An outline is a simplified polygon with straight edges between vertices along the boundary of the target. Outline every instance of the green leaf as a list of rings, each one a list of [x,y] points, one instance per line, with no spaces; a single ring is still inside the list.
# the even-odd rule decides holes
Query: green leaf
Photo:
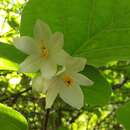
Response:
[[[18,50],[13,46],[8,44],[2,43],[0,43],[0,59],[1,57],[9,60],[16,63],[20,63],[25,59],[26,55],[20,51]]]
[[[88,35],[88,32],[86,31],[88,27],[89,11],[91,7],[91,0],[82,0],[82,3],[81,0],[52,0],[54,1],[46,0],[32,0],[30,1],[29,1],[27,5],[26,5],[22,14],[21,25],[21,34],[23,35],[27,35],[32,36],[33,34],[33,27],[37,19],[40,19],[44,21],[49,24],[53,32],[58,31],[62,32],[64,33],[65,41],[65,49],[66,49],[71,53],[77,48],[85,41],[86,41],[86,35]]]
[[[130,59],[130,12],[130,0],[115,0],[117,1],[110,0],[106,1],[102,0],[68,0],[70,1],[62,0],[53,0],[53,2],[49,0],[30,0],[24,10],[22,15],[21,28],[21,34],[26,35],[33,36],[33,27],[37,19],[40,19],[48,23],[51,27],[53,31],[60,31],[64,33],[65,39],[65,49],[69,52],[75,56],[82,56],[87,58],[89,64],[100,65],[106,64],[108,61],[125,59],[124,60]]]
[[[0,129],[3,130],[28,130],[28,127],[26,119],[19,113],[11,108],[6,106],[2,104],[0,104]]]
[[[126,130],[130,130],[130,102],[129,102],[117,110],[116,115],[118,122],[122,124],[125,128]]]
[[[14,71],[18,70],[18,64],[15,63],[3,58],[0,58],[0,70],[16,70]]]
[[[111,94],[111,88],[109,84],[106,80],[96,68],[92,66],[87,66],[83,72],[84,76],[85,75],[95,83],[92,86],[88,87],[82,87],[85,98],[85,103],[91,105],[91,106],[95,106],[98,105],[98,106],[102,105],[106,105],[109,101]]]

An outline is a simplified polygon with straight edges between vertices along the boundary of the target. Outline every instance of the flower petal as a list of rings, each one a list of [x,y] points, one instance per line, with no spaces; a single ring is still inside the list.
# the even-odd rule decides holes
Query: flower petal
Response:
[[[83,106],[84,102],[84,99],[83,94],[81,88],[77,85],[70,87],[68,87],[64,85],[62,85],[60,91],[60,97],[67,103],[73,107],[79,109]]]
[[[76,73],[74,76],[75,79],[79,85],[88,86],[89,86],[93,85],[93,81],[92,81],[85,76],[79,73]]]
[[[43,77],[46,78],[50,79],[52,77],[56,74],[57,69],[57,65],[55,63],[51,62],[44,62],[42,65],[41,72]]]
[[[44,80],[42,76],[37,76],[33,78],[32,83],[32,90],[35,92],[41,92],[45,93],[46,91],[46,89],[44,83],[45,81],[46,83],[45,78]]]
[[[26,36],[22,36],[24,37],[16,38],[14,40],[14,44],[16,48],[22,51],[27,54],[32,54],[36,52],[36,48],[35,41],[31,38]]]
[[[53,61],[59,65],[65,65],[67,61],[69,58],[70,57],[71,57],[67,52],[62,49],[63,50],[61,50],[54,54],[52,56]]]
[[[57,96],[60,90],[59,85],[60,87],[58,79],[56,81],[55,79],[53,80],[52,81],[49,87],[48,88],[46,96],[46,109],[51,108],[51,107]]]
[[[23,72],[27,72],[31,73],[35,72],[39,70],[41,65],[41,60],[38,56],[34,55],[31,55],[27,57],[20,65],[20,70],[18,71]]]
[[[75,72],[79,72],[83,70],[86,64],[86,59],[85,58],[75,57],[71,57],[73,58],[69,58],[67,61],[66,66],[69,72],[70,71]]]
[[[40,42],[41,41],[45,41],[42,43],[46,42],[44,43],[48,42],[48,41],[50,38],[52,34],[50,27],[48,26],[49,25],[44,22],[40,20],[37,20],[35,25],[34,28],[34,36],[36,40]]]
[[[49,47],[52,54],[53,52],[53,54],[57,52],[63,48],[64,42],[64,37],[63,33],[57,32],[55,32],[51,37],[49,43]]]

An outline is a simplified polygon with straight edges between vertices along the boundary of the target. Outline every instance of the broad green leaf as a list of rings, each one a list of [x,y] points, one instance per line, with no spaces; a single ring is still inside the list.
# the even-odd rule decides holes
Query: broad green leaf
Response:
[[[4,58],[16,63],[20,63],[25,59],[26,55],[20,51],[18,50],[13,46],[8,44],[2,43],[0,43],[0,58]]]
[[[88,30],[89,17],[90,13],[89,11],[91,7],[92,1],[93,0],[52,0],[54,1],[46,0],[32,0],[30,1],[29,1],[27,5],[26,5],[22,14],[21,25],[21,34],[23,35],[27,35],[32,36],[33,34],[33,27],[37,19],[40,19],[44,21],[49,24],[49,25],[53,31],[53,32],[58,31],[62,32],[64,33],[65,41],[65,48],[71,53],[77,48],[85,41],[88,34],[87,30]]]
[[[21,34],[26,35],[33,36],[33,27],[37,19],[41,19],[49,24],[53,31],[60,31],[64,33],[65,39],[65,49],[69,52],[75,56],[82,56],[87,58],[89,64],[100,65],[106,64],[108,61],[125,59],[124,60],[130,59],[130,12],[130,0],[106,0],[108,1],[102,0],[68,0],[70,1],[64,0],[52,0],[54,1],[46,0],[30,0],[24,10],[22,15],[21,28]]]
[[[116,115],[118,122],[122,124],[125,128],[126,130],[130,130],[130,102],[126,104],[117,110]]]
[[[121,66],[119,69],[124,71],[125,75],[129,77],[130,77],[130,63],[126,64],[125,66]]]
[[[82,87],[85,99],[85,103],[93,106],[99,105],[98,106],[102,105],[106,105],[109,101],[111,94],[111,88],[109,84],[106,80],[96,68],[92,66],[87,66],[83,72],[84,76],[85,75],[95,83],[92,86],[88,87]]]
[[[2,104],[0,104],[0,130],[28,130],[28,127],[26,119],[19,113],[11,108],[6,106]]]
[[[15,63],[3,58],[0,58],[0,70],[18,70],[18,64]]]

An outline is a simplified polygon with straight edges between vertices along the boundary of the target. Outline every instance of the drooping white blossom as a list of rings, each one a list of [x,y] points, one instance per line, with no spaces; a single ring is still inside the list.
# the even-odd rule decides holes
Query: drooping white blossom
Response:
[[[66,68],[65,70],[58,73],[52,78],[47,81],[43,80],[43,85],[46,89],[46,108],[50,108],[55,100],[58,94],[66,103],[67,103],[73,107],[79,109],[84,105],[84,98],[83,93],[80,87],[80,85],[85,86],[89,86],[93,84],[93,82],[85,76],[79,73],[79,72],[83,70],[86,63],[86,60],[83,58],[71,58],[69,59],[68,59],[66,64]],[[37,86],[34,86],[35,90]]]

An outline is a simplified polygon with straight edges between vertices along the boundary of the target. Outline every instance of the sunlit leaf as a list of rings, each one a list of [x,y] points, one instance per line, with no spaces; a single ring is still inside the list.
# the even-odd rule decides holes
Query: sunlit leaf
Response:
[[[130,0],[115,0],[117,1],[110,0],[106,1],[102,0],[95,0],[97,1],[89,0],[68,0],[70,1],[64,0],[53,0],[53,2],[49,0],[30,0],[24,10],[22,15],[21,28],[21,35],[28,35],[32,36],[33,32],[33,27],[37,19],[41,19],[49,24],[54,31],[60,31],[64,33],[65,37],[65,49],[74,55],[86,57],[89,64],[100,65],[106,64],[109,61],[115,60],[126,59],[124,60],[130,59],[130,15]]]
[[[0,58],[0,70],[18,70],[18,65],[17,64],[10,61],[6,59]]]
[[[28,127],[26,119],[19,113],[11,108],[6,106],[2,104],[0,104],[0,129],[3,130],[28,130]]]
[[[51,27],[53,31],[60,31],[64,33],[65,37],[65,48],[71,53],[77,48],[85,41],[86,41],[86,35],[88,35],[88,32],[86,31],[88,27],[88,22],[89,10],[91,7],[91,0],[81,0],[71,0],[68,1],[64,0],[53,0],[53,2],[49,0],[30,0],[24,9],[23,14],[22,12],[21,29],[21,34],[24,35],[28,35],[32,36],[33,34],[33,27],[37,19],[40,19],[48,23],[50,27]]]

